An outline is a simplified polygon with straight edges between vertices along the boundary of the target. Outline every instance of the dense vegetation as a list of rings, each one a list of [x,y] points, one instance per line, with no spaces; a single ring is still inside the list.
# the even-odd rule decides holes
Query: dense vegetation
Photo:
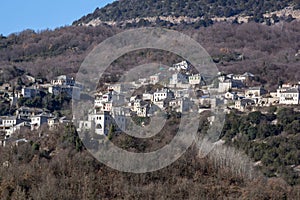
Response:
[[[266,84],[266,88],[272,88],[276,87],[280,81],[296,81],[300,79],[298,71],[298,63],[300,58],[295,55],[300,48],[300,41],[299,37],[300,27],[299,22],[294,21],[290,23],[284,23],[280,26],[267,26],[255,23],[247,23],[239,25],[233,25],[226,23],[217,23],[210,27],[200,30],[196,30],[192,28],[178,27],[176,29],[190,36],[201,44],[215,60],[219,70],[228,73],[243,73],[247,71],[259,76],[262,84]],[[0,73],[0,80],[10,81],[20,75],[18,71],[11,73],[12,68],[25,71],[38,78],[44,78],[49,79],[61,74],[67,73],[69,74],[76,73],[81,63],[89,52],[99,43],[108,37],[120,31],[118,28],[105,26],[89,27],[78,27],[65,27],[52,31],[48,30],[37,33],[29,30],[0,39],[0,68],[3,73]],[[169,65],[168,56],[163,56],[159,53],[150,52],[146,54],[142,54],[134,59],[127,57],[127,59],[122,61],[124,64],[119,63],[119,67],[126,65],[133,66],[153,60]],[[237,55],[243,55],[243,59],[237,59]]]
[[[223,166],[215,163],[207,158],[203,159],[197,158],[197,152],[195,148],[191,148],[188,152],[173,164],[161,170],[154,172],[142,174],[137,174],[118,172],[107,167],[97,161],[84,149],[76,132],[72,126],[60,127],[56,130],[51,131],[44,129],[37,132],[23,133],[19,137],[29,134],[32,142],[21,144],[17,147],[7,148],[0,148],[1,155],[0,160],[1,165],[0,170],[0,196],[4,199],[146,199],[150,197],[154,199],[222,199],[226,198],[233,199],[299,199],[298,187],[291,187],[284,183],[281,179],[275,178],[268,180],[258,177],[250,180],[240,175],[236,175],[230,167]],[[37,137],[41,132],[44,137],[40,138]]]
[[[110,27],[100,26],[95,28],[87,27],[65,27],[59,28],[53,31],[49,30],[45,30],[38,33],[31,30],[26,30],[20,33],[12,34],[7,37],[0,38],[0,69],[2,72],[0,76],[0,81],[8,81],[18,76],[17,71],[12,69],[25,69],[27,73],[31,73],[37,78],[52,78],[55,76],[65,73],[73,73],[77,70],[87,53],[96,45],[108,37],[109,37],[116,33],[115,29]]]
[[[239,14],[243,14],[253,16],[258,16],[264,13],[281,9],[297,1],[289,0],[285,1],[267,0],[263,0],[259,1],[253,0],[248,1],[244,0],[188,0],[184,1],[178,0],[166,0],[162,1],[156,0],[145,0],[141,1],[137,0],[122,0],[120,1],[116,1],[100,9],[98,7],[93,13],[83,17],[79,20],[74,22],[74,24],[87,23],[92,20],[98,18],[103,21],[122,21],[136,18],[164,16],[173,16],[177,17],[181,16],[185,16],[193,18],[200,17],[208,18],[217,17],[230,17]]]
[[[271,107],[268,111],[263,113],[259,111],[255,111],[248,114],[235,113],[233,112],[227,116],[225,125],[223,131],[224,136],[223,137],[227,144],[231,145],[246,152],[255,162],[259,162],[260,167],[264,173],[266,175],[270,177],[279,176],[284,177],[289,184],[300,184],[300,179],[299,172],[293,167],[300,165],[300,128],[299,124],[300,116],[300,112],[294,111],[294,108],[286,107],[279,107],[276,111],[276,107]]]

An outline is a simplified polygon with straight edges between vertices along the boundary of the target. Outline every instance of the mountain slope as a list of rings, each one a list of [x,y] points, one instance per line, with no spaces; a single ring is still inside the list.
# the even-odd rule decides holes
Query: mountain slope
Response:
[[[231,25],[228,23],[216,23],[210,27],[197,30],[191,28],[187,28],[183,25],[181,31],[186,34],[192,37],[202,45],[209,53],[213,57],[222,58],[217,64],[219,70],[228,73],[242,73],[248,71],[260,77],[266,87],[271,86],[277,87],[278,80],[286,82],[299,80],[300,76],[298,72],[299,62],[299,56],[297,53],[300,49],[300,40],[299,36],[300,28],[300,22],[294,21],[290,23],[285,23],[274,26],[267,26],[255,23],[246,23],[239,25]],[[12,34],[6,38],[0,39],[0,68],[7,66],[16,67],[22,69],[36,77],[43,77],[49,79],[64,73],[76,73],[85,57],[94,47],[105,39],[121,31],[119,28],[104,26],[91,27],[81,26],[72,26],[70,27],[65,27],[51,31],[45,31],[38,33],[27,31],[17,34]],[[238,61],[225,59],[235,52],[244,54],[245,59]],[[128,59],[126,65],[131,66],[138,64],[144,64],[139,60],[145,60],[145,58],[138,60]],[[10,77],[5,77],[5,72],[0,75],[0,80],[10,80]],[[158,62],[165,64],[171,64],[162,57]],[[229,51],[226,55],[220,51],[223,48],[227,48]],[[153,53],[152,57],[146,59],[150,60],[158,56]]]
[[[87,24],[94,20],[98,20],[101,22],[107,22],[109,21],[118,22],[131,20],[137,18],[166,17],[187,17],[191,19],[200,18],[206,19],[206,18],[210,19],[216,17],[231,17],[237,15],[242,15],[258,17],[265,13],[280,10],[290,5],[294,5],[297,9],[299,6],[299,1],[291,0],[278,1],[272,0],[259,0],[261,1],[253,0],[211,0],[189,0],[185,1],[175,0],[165,0],[161,1],[157,0],[120,0],[108,5],[101,9],[97,8],[93,13],[83,17],[80,19],[74,22],[74,25]]]

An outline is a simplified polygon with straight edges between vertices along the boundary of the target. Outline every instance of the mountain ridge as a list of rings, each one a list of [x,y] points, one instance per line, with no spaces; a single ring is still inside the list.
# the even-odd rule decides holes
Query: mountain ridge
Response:
[[[139,23],[143,25],[158,24],[158,21],[164,21],[170,23],[171,25],[183,23],[194,24],[200,21],[200,25],[205,26],[210,25],[209,21],[225,21],[227,20],[240,23],[249,21],[262,22],[269,24],[277,22],[277,17],[288,20],[298,19],[300,18],[300,2],[294,0],[278,1],[268,0],[258,1],[252,0],[248,1],[240,0],[228,0],[224,1],[210,0],[189,0],[184,2],[176,0],[167,0],[163,1],[151,0],[140,1],[134,0],[124,0],[120,1],[116,1],[101,8],[97,8],[94,12],[83,17],[73,22],[73,25],[78,25],[95,26],[102,24],[125,26],[129,24],[137,24]],[[285,13],[277,16],[276,11],[281,11],[288,8],[290,10],[294,10],[299,11],[295,13],[289,11],[284,17]]]

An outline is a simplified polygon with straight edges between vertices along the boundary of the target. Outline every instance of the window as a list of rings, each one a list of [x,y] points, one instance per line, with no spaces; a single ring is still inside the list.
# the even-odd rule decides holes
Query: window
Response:
[[[101,124],[97,124],[96,127],[96,129],[102,129],[102,128]]]

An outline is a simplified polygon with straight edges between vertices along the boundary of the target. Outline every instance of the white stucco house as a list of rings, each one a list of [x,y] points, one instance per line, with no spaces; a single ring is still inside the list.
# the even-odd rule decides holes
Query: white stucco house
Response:
[[[201,83],[203,80],[201,74],[194,74],[188,77],[189,83],[190,85],[194,85],[201,84]]]
[[[300,93],[298,88],[291,88],[285,91],[281,92],[280,91],[279,98],[279,102],[280,104],[295,105],[299,104]]]
[[[57,76],[55,79],[51,80],[51,84],[53,85],[57,85],[64,86],[62,85],[69,86],[75,86],[75,79],[72,77],[65,75],[59,75],[61,76]]]
[[[44,113],[37,115],[33,116],[30,118],[31,122],[30,121],[31,126],[31,130],[36,130],[40,128],[43,124],[48,124],[48,119],[52,117],[51,115],[46,113]]]
[[[114,109],[111,113],[106,111],[100,111],[98,112],[94,111],[88,115],[88,120],[84,121],[79,121],[78,131],[94,131],[95,134],[102,135],[108,135],[110,127],[113,125],[115,125],[116,130],[125,130],[126,126],[126,118],[124,114],[121,113],[123,112],[118,112],[118,110]]]
[[[94,131],[95,134],[102,135],[107,135],[109,132],[109,128],[111,124],[111,117],[108,112],[104,111],[100,111],[102,112],[94,112],[88,115],[88,120],[86,121],[80,121],[79,124],[79,131],[86,131],[84,130],[90,131]]]
[[[225,79],[227,80],[220,81],[219,84],[218,88],[218,92],[223,93],[228,92],[232,87],[232,81],[229,79]]]
[[[245,90],[245,97],[248,98],[258,98],[267,93],[265,89],[261,87],[251,87]]]
[[[187,70],[189,69],[189,63],[188,65],[187,61],[183,61],[175,64],[173,64],[173,66],[169,68],[170,71],[174,71]]]
[[[155,92],[154,93],[154,103],[161,101],[163,101],[167,99],[171,99],[170,100],[174,97],[174,94],[171,90],[167,88],[163,88],[162,90],[158,90]]]

